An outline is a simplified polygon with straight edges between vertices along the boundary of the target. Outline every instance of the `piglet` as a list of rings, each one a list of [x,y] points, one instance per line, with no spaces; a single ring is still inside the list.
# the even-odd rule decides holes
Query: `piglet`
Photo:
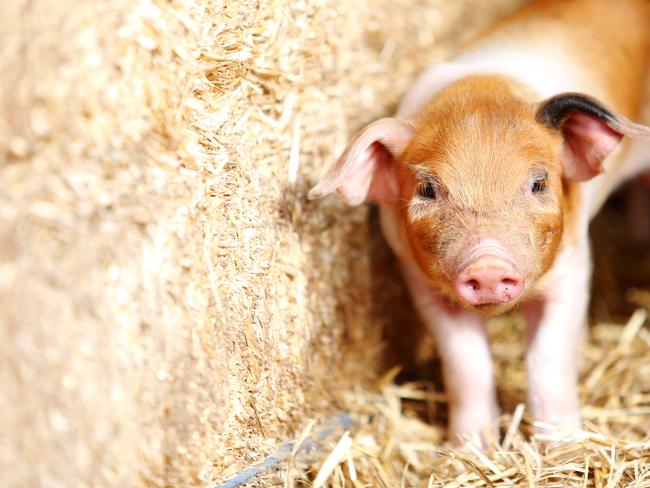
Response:
[[[485,319],[520,307],[526,320],[528,407],[535,419],[569,428],[580,428],[577,363],[578,345],[585,328],[591,267],[587,225],[611,191],[623,181],[650,166],[650,128],[632,122],[642,107],[650,40],[650,1],[624,0],[614,3],[603,0],[551,0],[534,2],[490,30],[449,61],[431,66],[404,97],[395,117],[377,120],[358,132],[336,164],[310,192],[312,199],[338,191],[351,206],[367,201],[378,203],[383,234],[399,260],[416,309],[435,336],[441,358],[450,412],[449,437],[456,442],[484,435],[499,415]]]

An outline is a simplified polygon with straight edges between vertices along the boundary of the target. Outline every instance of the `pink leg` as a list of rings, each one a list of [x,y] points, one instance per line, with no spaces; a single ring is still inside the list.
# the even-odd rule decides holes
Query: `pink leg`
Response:
[[[491,353],[484,319],[478,315],[443,305],[436,291],[416,272],[405,272],[415,305],[422,318],[433,333],[436,340],[442,363],[444,381],[448,398],[450,419],[449,428],[449,438],[456,444],[462,443],[464,437],[468,437],[481,444],[486,444],[488,431],[492,428],[499,412],[496,400]]]
[[[526,367],[528,379],[528,399],[530,411],[535,419],[569,428],[579,428],[581,422],[578,392],[578,347],[584,333],[589,295],[590,260],[588,244],[585,239],[584,244],[565,252],[559,257],[550,280],[547,294],[540,299],[529,302],[524,308],[527,324],[528,351],[526,361]]]

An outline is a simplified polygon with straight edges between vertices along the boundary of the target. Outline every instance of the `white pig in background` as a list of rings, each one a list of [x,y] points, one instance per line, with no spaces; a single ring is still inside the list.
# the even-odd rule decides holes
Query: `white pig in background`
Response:
[[[335,165],[309,194],[318,197],[337,191],[353,206],[369,200],[379,204],[382,231],[401,264],[415,307],[436,338],[441,358],[450,411],[449,436],[456,442],[485,433],[499,415],[485,321],[487,317],[521,307],[527,322],[528,405],[533,418],[573,429],[581,423],[577,385],[577,348],[586,323],[591,267],[587,225],[608,196],[621,182],[650,166],[650,128],[630,122],[641,112],[650,50],[650,0],[551,0],[533,2],[483,35],[452,60],[431,66],[405,96],[395,117],[377,120],[358,133]]]

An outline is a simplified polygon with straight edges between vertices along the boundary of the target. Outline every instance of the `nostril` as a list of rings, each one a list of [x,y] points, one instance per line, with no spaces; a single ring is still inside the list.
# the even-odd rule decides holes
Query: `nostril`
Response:
[[[509,278],[505,278],[501,280],[501,283],[506,286],[510,286],[514,287],[518,285],[519,283],[519,281],[515,279]]]
[[[474,279],[471,279],[466,281],[466,286],[474,291],[481,289],[480,288],[480,284],[478,280]]]

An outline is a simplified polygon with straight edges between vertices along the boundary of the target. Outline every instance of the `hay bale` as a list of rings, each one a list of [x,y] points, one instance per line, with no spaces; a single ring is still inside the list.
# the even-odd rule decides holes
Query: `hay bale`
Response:
[[[418,422],[399,395],[423,396],[386,385],[382,393],[357,386],[372,382],[378,373],[411,354],[413,337],[403,337],[404,321],[415,323],[391,258],[366,207],[351,210],[335,199],[307,203],[305,192],[342,149],[350,133],[368,121],[391,112],[406,87],[425,66],[522,1],[377,1],[213,2],[6,0],[0,4],[0,320],[1,396],[0,474],[4,485],[193,485],[222,480],[275,450],[282,441],[297,435],[309,419],[324,419],[343,406],[369,422],[366,437],[354,437],[358,459],[377,444],[377,454],[360,473],[371,483],[408,481],[425,484],[432,469],[441,481],[489,484],[476,472],[496,466],[507,477],[487,472],[493,483],[518,480],[558,459],[531,455],[523,440],[514,437],[515,455],[442,464],[437,446],[442,430]],[[603,480],[629,479],[647,457],[647,428],[639,409],[627,424],[613,414],[647,406],[647,333],[631,344],[629,359],[614,355],[621,330],[601,328],[587,365],[604,361],[598,390],[590,382],[582,389],[590,419],[604,432],[579,458],[582,465],[565,475],[573,483],[590,458]],[[512,409],[523,396],[517,350],[499,346],[503,401]],[[425,409],[431,422],[445,418],[438,393],[412,409]],[[624,448],[620,458],[597,447],[599,442]],[[386,339],[398,337],[403,341],[386,351]],[[623,383],[625,395],[613,395]],[[312,475],[323,465],[315,460]]]

